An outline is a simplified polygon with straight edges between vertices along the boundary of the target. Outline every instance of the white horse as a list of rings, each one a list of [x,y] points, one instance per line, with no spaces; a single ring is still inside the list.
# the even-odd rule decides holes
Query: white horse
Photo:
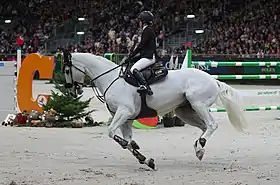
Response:
[[[228,117],[232,125],[239,131],[244,131],[247,125],[246,118],[244,114],[243,103],[238,91],[224,83],[217,80],[207,73],[194,68],[185,68],[178,70],[170,70],[166,78],[163,81],[150,85],[154,95],[146,97],[147,106],[157,111],[158,115],[163,115],[175,109],[175,113],[180,119],[186,123],[201,129],[202,133],[198,140],[195,141],[194,145],[195,153],[199,160],[203,158],[206,142],[218,127],[217,123],[209,112],[209,107],[219,98],[227,111]],[[139,113],[141,109],[141,100],[137,88],[127,83],[120,75],[120,69],[116,64],[105,58],[88,53],[72,53],[72,60],[70,64],[66,65],[65,72],[66,83],[73,93],[78,92],[75,90],[83,88],[81,85],[84,81],[85,75],[88,75],[94,82],[99,91],[104,95],[107,106],[113,116],[112,122],[109,127],[109,137],[113,139],[121,145],[124,149],[128,149],[139,161],[141,164],[145,164],[154,169],[155,169],[155,164],[153,159],[148,159],[139,152],[140,147],[132,139],[132,124],[133,120]],[[122,131],[123,138],[115,134],[118,128]]]

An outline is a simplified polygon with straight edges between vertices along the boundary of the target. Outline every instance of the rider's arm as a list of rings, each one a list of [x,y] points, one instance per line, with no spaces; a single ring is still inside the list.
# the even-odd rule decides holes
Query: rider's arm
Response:
[[[143,48],[147,42],[150,38],[151,32],[150,34],[150,29],[144,29],[142,35],[141,40],[139,44],[136,48],[130,55],[130,57],[132,57],[139,53]]]

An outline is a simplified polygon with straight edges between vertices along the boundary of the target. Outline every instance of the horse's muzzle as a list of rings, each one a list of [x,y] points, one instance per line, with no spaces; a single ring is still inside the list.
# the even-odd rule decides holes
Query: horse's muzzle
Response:
[[[78,85],[77,87],[76,85],[76,90],[78,95],[84,94],[83,93],[83,89]]]
[[[71,83],[66,83],[65,82],[64,87],[68,89],[68,88],[72,88],[73,86],[73,84]]]

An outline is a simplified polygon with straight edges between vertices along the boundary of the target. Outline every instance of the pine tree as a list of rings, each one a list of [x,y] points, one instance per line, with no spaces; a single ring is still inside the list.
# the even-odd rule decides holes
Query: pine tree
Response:
[[[55,88],[60,92],[51,91],[51,95],[49,100],[46,105],[43,106],[43,109],[46,111],[53,109],[57,112],[58,118],[58,122],[69,121],[71,121],[86,117],[87,116],[95,110],[87,110],[85,109],[89,108],[89,104],[92,99],[92,98],[87,99],[89,100],[82,101],[81,98],[83,96],[74,97],[69,94],[67,89],[62,85],[57,84],[59,83],[54,82]]]

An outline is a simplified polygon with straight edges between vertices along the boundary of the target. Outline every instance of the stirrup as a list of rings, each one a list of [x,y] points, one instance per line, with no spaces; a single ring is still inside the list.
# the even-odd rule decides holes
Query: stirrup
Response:
[[[144,92],[148,94],[149,95],[153,95],[153,94],[152,90],[148,87],[144,85],[140,85],[140,86],[137,90],[138,93]]]
[[[146,92],[147,91],[147,87],[144,85],[140,85],[138,89],[137,88],[137,92],[141,92],[145,91]]]

